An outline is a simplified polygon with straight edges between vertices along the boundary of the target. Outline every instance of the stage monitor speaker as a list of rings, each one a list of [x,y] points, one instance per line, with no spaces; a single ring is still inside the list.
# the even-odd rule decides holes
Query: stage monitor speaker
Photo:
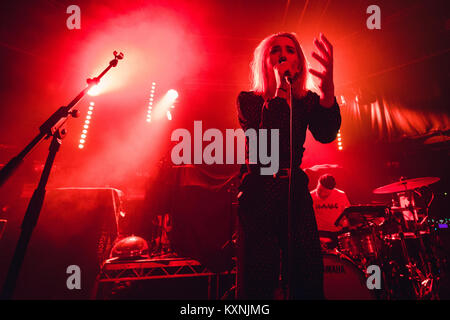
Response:
[[[106,259],[117,236],[122,191],[111,188],[60,188],[48,190],[42,210],[36,227],[32,235],[15,290],[14,299],[90,299],[100,267],[101,262]],[[80,289],[75,288],[69,289],[67,283],[68,278],[75,275],[74,270],[68,270],[68,266],[78,266],[80,273]],[[68,282],[76,284],[76,280]]]

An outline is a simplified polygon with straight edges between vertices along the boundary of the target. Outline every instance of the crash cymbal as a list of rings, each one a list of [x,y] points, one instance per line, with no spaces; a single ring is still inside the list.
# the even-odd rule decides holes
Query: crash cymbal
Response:
[[[421,178],[417,178],[404,180],[394,183],[380,187],[374,190],[373,193],[378,194],[385,194],[401,192],[418,188],[432,184],[440,180],[440,178],[436,177],[423,177]]]

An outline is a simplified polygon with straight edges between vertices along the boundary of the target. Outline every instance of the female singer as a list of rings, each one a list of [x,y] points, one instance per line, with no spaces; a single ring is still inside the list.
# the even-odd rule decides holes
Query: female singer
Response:
[[[241,182],[239,196],[239,219],[237,277],[237,290],[236,295],[238,299],[274,299],[280,296],[275,292],[283,292],[287,285],[287,252],[291,262],[289,296],[294,299],[323,299],[323,264],[317,227],[306,174],[300,169],[306,132],[308,127],[316,141],[323,143],[330,143],[335,139],[341,123],[340,111],[334,95],[333,72],[333,47],[323,35],[313,41],[319,52],[311,54],[323,67],[323,72],[307,68],[307,62],[296,36],[292,33],[278,33],[267,37],[255,49],[251,67],[253,83],[252,91],[240,93],[237,100],[239,122],[244,131],[250,128],[257,129],[279,129],[279,171],[272,176],[260,175],[261,164],[250,164],[248,160],[248,140],[246,154],[247,164]],[[290,111],[293,111],[293,158],[292,173],[294,198],[291,204],[292,252],[288,252],[288,215],[290,148]],[[319,79],[319,95],[306,89],[308,72]]]

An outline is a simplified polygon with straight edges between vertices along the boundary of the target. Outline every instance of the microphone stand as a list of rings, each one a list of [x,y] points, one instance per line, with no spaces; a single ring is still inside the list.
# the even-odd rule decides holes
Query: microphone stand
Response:
[[[288,300],[293,300],[293,254],[294,250],[293,245],[293,230],[292,232],[293,225],[292,221],[293,217],[292,208],[293,210],[294,195],[294,191],[293,184],[294,186],[293,171],[294,155],[293,146],[294,148],[293,141],[293,92],[292,81],[291,77],[286,77],[289,84],[289,95],[290,117],[290,168],[288,172],[289,182],[288,214],[288,248],[287,259],[288,285],[287,296]]]
[[[39,183],[32,196],[28,205],[21,227],[21,232],[0,297],[2,299],[10,299],[12,298],[19,274],[33,230],[37,223],[44,200],[46,191],[46,186],[56,154],[60,148],[63,139],[66,134],[66,129],[62,128],[70,116],[77,118],[79,115],[79,111],[72,108],[79,102],[92,86],[98,84],[101,78],[113,67],[117,66],[119,60],[123,59],[123,53],[114,52],[115,59],[111,60],[108,67],[98,76],[91,79],[87,79],[87,87],[80,92],[67,106],[62,106],[46,121],[39,128],[39,133],[17,156],[10,160],[6,166],[0,172],[0,185],[1,187],[23,161],[24,158],[41,142],[45,139],[52,137],[48,155]]]

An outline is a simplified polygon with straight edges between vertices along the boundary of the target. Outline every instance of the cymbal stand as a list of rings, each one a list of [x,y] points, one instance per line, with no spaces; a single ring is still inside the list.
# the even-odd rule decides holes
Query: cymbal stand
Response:
[[[423,238],[420,233],[420,228],[418,228],[421,224],[427,220],[428,216],[428,209],[433,197],[427,205],[426,211],[426,215],[419,224],[418,218],[414,195],[414,190],[411,194],[411,202],[414,207],[410,208],[410,210],[414,210],[415,225],[415,236],[418,240],[419,246],[419,251],[418,253],[421,265],[425,274],[422,278],[420,285],[420,297],[430,296],[432,300],[433,299],[439,299],[437,289],[437,283],[439,280],[439,276],[434,274],[433,269],[431,263],[431,258],[427,250],[423,241]]]

